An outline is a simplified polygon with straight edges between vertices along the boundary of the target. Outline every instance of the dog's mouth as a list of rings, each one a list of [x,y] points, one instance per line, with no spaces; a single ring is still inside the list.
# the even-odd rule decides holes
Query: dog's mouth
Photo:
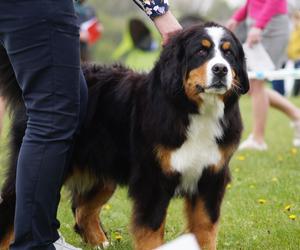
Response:
[[[218,80],[220,81],[216,81],[212,84],[206,87],[206,86],[204,87],[199,84],[196,85],[196,89],[198,93],[199,94],[203,93],[216,94],[225,94],[228,89],[227,90],[227,85],[224,81]]]

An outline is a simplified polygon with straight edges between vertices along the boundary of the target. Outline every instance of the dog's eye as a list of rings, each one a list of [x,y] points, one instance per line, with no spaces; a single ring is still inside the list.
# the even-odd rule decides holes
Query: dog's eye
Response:
[[[197,55],[202,56],[200,57],[204,57],[207,56],[208,52],[206,49],[203,48],[201,49],[197,52]]]

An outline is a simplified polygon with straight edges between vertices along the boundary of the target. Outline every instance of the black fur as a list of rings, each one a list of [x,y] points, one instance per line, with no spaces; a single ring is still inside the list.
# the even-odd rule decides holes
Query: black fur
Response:
[[[137,225],[146,226],[154,230],[159,228],[165,216],[168,204],[180,182],[180,174],[174,172],[168,175],[164,173],[155,154],[155,149],[158,144],[170,149],[179,148],[184,142],[186,138],[186,131],[189,124],[189,115],[198,113],[198,106],[186,94],[183,87],[183,81],[190,70],[202,64],[204,59],[200,57],[195,57],[199,46],[200,38],[205,35],[204,27],[215,26],[217,24],[208,24],[204,26],[195,26],[176,35],[163,50],[161,55],[153,70],[148,74],[135,73],[131,70],[119,65],[108,67],[89,65],[83,66],[83,70],[89,89],[89,104],[84,124],[76,140],[71,166],[66,176],[66,180],[70,180],[75,171],[88,172],[97,179],[95,185],[107,180],[123,185],[129,185],[129,193],[134,202],[135,218]],[[12,69],[8,64],[6,55],[1,53],[0,60],[6,62],[5,67],[0,68],[0,90],[13,111],[11,134],[12,142],[10,146],[11,159],[8,172],[2,193],[3,201],[0,205],[0,242],[6,234],[13,221],[16,161],[26,125],[26,118],[20,90],[17,86]],[[244,55],[241,46],[233,34],[227,31],[228,36],[234,44],[233,52],[236,58],[229,59],[231,65],[237,73],[240,84],[239,88],[231,90],[224,98],[225,108],[225,119],[221,121],[224,132],[223,139],[215,139],[220,146],[226,148],[239,143],[242,127],[241,119],[237,101],[240,94],[247,92],[249,85],[245,69]],[[203,173],[198,183],[198,191],[194,194],[189,194],[192,200],[198,197],[204,198],[206,207],[213,221],[218,220],[220,207],[226,184],[229,180],[228,159],[222,169],[217,174],[208,167]],[[76,198],[77,192],[73,192],[73,212],[77,205]],[[92,190],[86,190],[85,196],[93,194]],[[82,230],[76,226],[78,231]]]

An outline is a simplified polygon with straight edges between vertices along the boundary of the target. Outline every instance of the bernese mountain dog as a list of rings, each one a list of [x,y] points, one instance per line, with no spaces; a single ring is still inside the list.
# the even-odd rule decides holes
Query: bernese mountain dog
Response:
[[[90,246],[107,246],[108,240],[102,228],[99,215],[103,206],[113,194],[118,185],[127,185],[130,198],[133,202],[132,221],[131,229],[133,238],[134,249],[141,250],[153,249],[163,244],[164,229],[168,205],[173,196],[181,196],[185,201],[185,209],[188,231],[194,233],[202,249],[216,249],[216,238],[221,204],[227,183],[230,181],[229,162],[239,143],[242,130],[242,124],[238,101],[240,95],[248,92],[249,84],[246,69],[244,53],[240,43],[230,31],[220,25],[209,23],[202,26],[198,25],[186,29],[174,36],[163,49],[160,56],[153,69],[148,73],[138,73],[119,65],[110,66],[86,65],[82,67],[89,89],[89,101],[87,115],[80,133],[76,139],[71,167],[66,175],[64,184],[69,188],[72,196],[72,207],[76,221],[75,229]],[[0,249],[7,249],[13,237],[13,223],[14,217],[16,161],[26,126],[26,118],[20,90],[16,84],[12,84],[14,78],[13,71],[8,67],[4,72],[0,72],[2,93],[9,103],[12,111],[11,137],[10,152],[11,156],[9,168],[1,193],[0,216]]]

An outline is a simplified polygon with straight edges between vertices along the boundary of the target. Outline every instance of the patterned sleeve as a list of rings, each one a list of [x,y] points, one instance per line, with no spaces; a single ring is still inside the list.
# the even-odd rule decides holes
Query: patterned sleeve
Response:
[[[169,7],[168,0],[133,0],[139,7],[145,11],[148,16],[152,19],[158,16],[162,15],[168,11]]]

